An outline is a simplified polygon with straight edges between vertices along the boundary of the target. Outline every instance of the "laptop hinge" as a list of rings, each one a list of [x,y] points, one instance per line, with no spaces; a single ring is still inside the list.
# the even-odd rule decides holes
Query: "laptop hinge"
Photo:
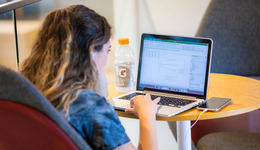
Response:
[[[189,96],[177,94],[165,93],[152,91],[150,90],[144,90],[144,93],[148,93],[152,94],[165,96],[174,97],[182,98],[189,99],[198,99],[194,96]]]

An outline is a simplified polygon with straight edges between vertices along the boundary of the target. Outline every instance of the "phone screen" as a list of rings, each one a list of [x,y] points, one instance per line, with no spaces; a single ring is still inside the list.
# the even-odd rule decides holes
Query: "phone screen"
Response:
[[[198,109],[202,110],[206,108],[210,111],[217,111],[226,105],[230,102],[231,102],[231,98],[224,98],[212,97],[211,99],[207,100],[207,102],[197,107]]]

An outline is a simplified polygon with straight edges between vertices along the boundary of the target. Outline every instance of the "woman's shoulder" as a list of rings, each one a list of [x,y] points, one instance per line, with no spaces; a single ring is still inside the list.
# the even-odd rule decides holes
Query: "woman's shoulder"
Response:
[[[110,112],[114,110],[113,109],[111,105],[107,103],[106,99],[95,92],[90,90],[77,90],[73,92],[72,99],[74,99],[74,101],[70,104],[69,113],[70,115],[77,114],[77,115],[80,114],[85,115],[88,113],[98,112],[102,110],[102,111],[106,111]]]
[[[92,105],[96,103],[101,100],[105,100],[106,99],[102,96],[101,96],[95,92],[90,90],[77,90],[73,92],[73,97],[71,98],[75,98],[75,102],[74,100],[75,103],[80,103],[84,105]]]

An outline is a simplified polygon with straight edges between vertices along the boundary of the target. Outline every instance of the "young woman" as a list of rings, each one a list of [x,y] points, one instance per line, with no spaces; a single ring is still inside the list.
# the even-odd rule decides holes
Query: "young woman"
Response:
[[[107,62],[107,56],[111,46],[110,44],[111,28],[106,19],[98,14],[94,11],[82,5],[74,5],[63,9],[55,10],[48,14],[39,33],[35,44],[30,55],[25,61],[22,68],[21,73],[34,83],[35,85],[46,97],[64,116],[68,121],[93,149],[135,149],[119,120],[117,115],[112,106],[107,103],[104,96],[107,95],[106,81],[103,70]],[[151,100],[150,95],[140,96],[131,99],[129,108],[125,112],[134,113],[139,116],[140,122],[140,134],[139,149],[157,149],[156,128],[155,129],[156,113],[157,112],[156,105],[160,99]]]

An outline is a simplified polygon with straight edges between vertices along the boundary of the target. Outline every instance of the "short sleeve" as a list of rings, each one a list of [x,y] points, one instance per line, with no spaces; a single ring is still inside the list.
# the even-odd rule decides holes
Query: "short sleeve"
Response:
[[[81,135],[93,149],[104,149],[111,150],[116,148],[119,146],[129,142],[130,140],[128,136],[126,135],[125,130],[120,121],[113,107],[109,104],[107,102],[104,97],[102,97],[93,92],[88,92],[84,94],[80,94],[76,101],[71,104],[69,121],[71,124]]]

